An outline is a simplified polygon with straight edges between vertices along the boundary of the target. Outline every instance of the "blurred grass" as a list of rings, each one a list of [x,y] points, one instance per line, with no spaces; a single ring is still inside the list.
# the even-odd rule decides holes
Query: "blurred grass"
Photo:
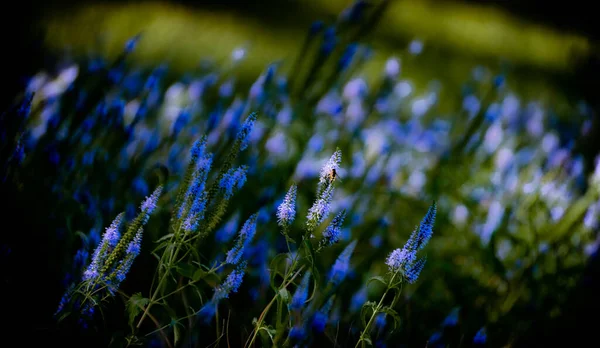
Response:
[[[326,1],[284,2],[263,12],[244,14],[237,11],[223,11],[157,2],[122,4],[92,4],[49,15],[42,22],[47,47],[53,50],[62,50],[67,46],[74,54],[100,53],[113,59],[122,49],[124,42],[141,31],[144,36],[132,57],[133,62],[142,65],[151,65],[167,61],[175,74],[191,71],[197,67],[201,58],[209,58],[220,65],[228,63],[232,50],[245,44],[249,49],[247,58],[235,73],[241,82],[251,83],[270,61],[281,60],[289,64],[297,54],[307,28],[316,19],[332,20],[351,2],[339,0]],[[364,74],[368,81],[379,78],[385,59],[394,54],[403,58],[403,75],[412,80],[419,94],[432,79],[442,81],[447,92],[442,99],[440,107],[444,110],[454,110],[462,100],[456,96],[460,93],[460,86],[470,75],[471,69],[478,64],[485,64],[495,70],[501,70],[505,59],[515,67],[523,67],[511,78],[517,90],[526,96],[565,104],[560,87],[552,81],[552,74],[569,74],[591,51],[591,44],[585,37],[563,33],[518,20],[495,8],[437,1],[392,1],[385,15],[367,40],[376,50],[372,60],[364,67]],[[406,44],[415,37],[425,42],[424,53],[416,57],[406,54]]]

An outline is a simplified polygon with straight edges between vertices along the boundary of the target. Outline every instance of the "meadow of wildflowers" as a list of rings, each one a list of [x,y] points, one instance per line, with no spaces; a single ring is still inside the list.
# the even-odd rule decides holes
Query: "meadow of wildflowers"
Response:
[[[8,212],[26,216],[21,233],[3,237],[2,258],[11,269],[5,276],[9,294],[32,293],[35,304],[23,304],[41,318],[32,331],[82,345],[172,347],[186,346],[281,347],[489,346],[518,345],[536,325],[551,325],[560,318],[570,291],[576,286],[586,263],[598,248],[600,162],[584,158],[576,149],[575,140],[591,131],[593,114],[583,102],[559,116],[551,104],[520,98],[503,75],[485,67],[474,67],[472,76],[465,76],[462,109],[452,114],[439,114],[435,107],[444,90],[436,84],[420,95],[402,74],[402,57],[390,57],[372,85],[360,73],[372,50],[359,40],[374,24],[386,5],[367,7],[360,0],[343,12],[335,23],[316,22],[309,28],[298,58],[285,73],[278,62],[268,65],[248,90],[236,86],[235,68],[244,60],[244,49],[234,51],[226,67],[204,63],[184,76],[172,76],[167,65],[137,67],[126,59],[143,35],[131,38],[115,62],[96,57],[75,58],[31,77],[16,106],[0,115],[3,196],[16,198]],[[39,264],[25,276],[15,270],[26,258]],[[415,41],[405,54],[415,55],[424,48]],[[33,280],[36,272],[47,272],[44,286]],[[19,226],[17,217],[6,217]]]

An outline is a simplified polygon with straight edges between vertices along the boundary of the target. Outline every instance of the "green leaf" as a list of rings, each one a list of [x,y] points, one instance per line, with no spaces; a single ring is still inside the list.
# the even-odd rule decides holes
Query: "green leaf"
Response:
[[[311,269],[313,265],[315,258],[315,252],[313,247],[309,239],[305,239],[304,242],[305,245],[308,252],[309,260],[309,261],[311,264]]]
[[[71,313],[72,312],[66,311],[62,313],[60,317],[59,317],[57,321],[60,322],[66,319]]]
[[[382,283],[383,284],[387,286],[388,285],[384,278],[381,276],[374,276],[370,278],[367,283],[367,287],[372,281],[377,281]]]
[[[393,309],[389,307],[384,307],[380,310],[383,312],[393,317],[394,321],[394,329],[395,329],[400,326],[401,322],[401,320],[399,314]]]
[[[141,313],[145,308],[145,306],[149,303],[149,299],[142,296],[141,293],[136,293],[130,297],[127,303],[127,310],[129,314],[129,325],[132,326],[135,319],[137,315]]]
[[[82,232],[82,231],[79,230],[75,232],[75,235],[80,237],[83,242],[86,243],[87,243],[88,239],[87,235]]]
[[[311,240],[306,239],[305,238],[304,243],[308,252],[308,260],[310,263],[311,273],[312,271],[314,282],[314,288],[316,289],[320,284],[319,285],[320,274],[318,269],[317,268],[316,262],[314,262],[316,253],[310,241]]]
[[[173,326],[174,338],[174,344],[177,345],[181,336],[181,330],[179,326],[178,327],[178,322],[174,319],[172,319],[171,324],[172,328]]]
[[[201,279],[208,285],[212,287],[215,287],[219,285],[217,284],[220,284],[222,280],[219,276],[214,273],[205,273],[205,274]]]
[[[367,323],[366,319],[367,311],[368,308],[372,308],[374,312],[375,311],[376,303],[372,301],[368,301],[363,304],[360,315],[363,327],[366,327]]]
[[[175,233],[172,233],[168,234],[155,241],[155,243],[160,243],[167,240],[167,239],[171,238],[174,234]]]
[[[275,283],[275,278],[277,274],[281,274],[283,278],[284,275],[280,272],[279,271],[279,264],[282,260],[285,261],[289,257],[289,253],[282,253],[277,255],[276,255],[270,263],[269,267],[270,273],[270,284],[274,291],[278,291],[278,287]]]
[[[364,303],[363,306],[364,307],[374,307],[376,306],[376,302],[372,301],[368,301]]]
[[[289,303],[290,301],[290,295],[289,291],[285,288],[283,288],[279,290],[279,295],[281,298],[285,303]]]
[[[371,340],[370,337],[366,337],[362,339],[364,340],[362,341],[365,341],[368,345],[372,346],[373,345]]]
[[[207,273],[207,272],[200,268],[198,268],[193,274],[192,279],[193,281],[197,281],[203,278]]]
[[[194,266],[187,263],[182,262],[176,265],[176,271],[181,275],[188,278],[193,279],[195,273],[197,269]]]

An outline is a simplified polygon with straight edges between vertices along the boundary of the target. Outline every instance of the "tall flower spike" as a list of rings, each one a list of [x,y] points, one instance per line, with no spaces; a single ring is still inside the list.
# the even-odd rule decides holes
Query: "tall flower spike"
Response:
[[[231,168],[222,178],[219,184],[219,186],[223,191],[226,200],[230,199],[236,189],[239,190],[244,184],[246,180],[246,172],[248,168],[247,166],[241,166],[237,168]]]
[[[121,226],[123,221],[124,213],[117,214],[117,216],[106,230],[103,236],[102,245],[106,242],[107,246],[112,247],[116,246],[120,238],[120,234],[119,230]]]
[[[337,214],[329,225],[323,233],[323,238],[320,243],[321,247],[331,246],[339,241],[341,232],[341,227],[343,223],[344,219],[346,215],[346,211],[342,210],[341,212]]]
[[[115,271],[108,278],[109,285],[111,285],[111,290],[112,292],[116,291],[121,283],[125,280],[126,276],[130,269],[135,259],[139,254],[141,250],[141,244],[142,238],[143,228],[139,228],[135,236],[132,241],[128,244],[124,258],[120,261],[116,267]]]
[[[159,185],[152,194],[143,201],[141,205],[141,210],[148,215],[152,214],[152,213],[155,209],[159,198],[162,192],[162,185]]]
[[[340,162],[341,164],[342,153],[340,149],[337,149],[330,158],[321,169],[319,179],[318,188],[317,192],[320,194],[324,188],[325,189],[328,184],[332,183],[339,170]]]
[[[416,262],[408,268],[405,273],[405,276],[408,282],[412,284],[417,280],[426,262],[426,258],[424,257],[419,259]]]
[[[317,226],[321,224],[325,218],[329,215],[331,200],[332,202],[333,196],[334,188],[332,183],[330,183],[321,194],[317,199],[309,210],[307,217],[307,226],[309,231],[314,230]]]
[[[200,139],[195,141],[192,147],[191,152],[191,163],[195,166],[197,165],[198,161],[203,155],[206,151],[207,140],[206,140],[205,136]]]
[[[159,185],[149,197],[147,197],[141,205],[141,211],[135,219],[130,224],[115,248],[108,255],[100,272],[104,275],[109,274],[119,266],[120,259],[122,262],[123,255],[127,255],[127,250],[131,241],[135,239],[136,235],[139,231],[148,221],[152,212],[156,209],[156,205],[162,191],[162,185]]]
[[[431,237],[433,233],[433,226],[435,221],[436,213],[436,204],[434,201],[428,210],[421,223],[418,230],[416,242],[416,246],[419,250],[423,249],[428,242]]]
[[[175,211],[177,218],[181,219],[186,209],[188,210],[191,187],[197,175],[200,159],[206,152],[206,137],[202,137],[201,139],[195,141],[190,151],[190,159],[179,191],[176,198]],[[207,173],[208,171],[210,168],[207,169]]]
[[[350,258],[356,246],[357,242],[358,241],[354,240],[340,253],[329,273],[329,281],[335,285],[339,285],[345,278],[348,272],[349,268]]]
[[[390,271],[394,273],[400,270],[405,270],[407,265],[411,265],[416,258],[416,254],[413,249],[405,248],[399,248],[392,251],[386,260],[386,264],[389,268]]]
[[[231,292],[236,293],[241,285],[243,280],[247,263],[248,262],[244,261],[239,264],[237,268],[229,274],[224,282],[220,286],[216,288],[213,297],[213,301],[217,302],[224,298],[228,298],[228,297]]]
[[[278,224],[282,227],[288,226],[294,221],[296,212],[295,207],[296,198],[297,194],[297,187],[294,183],[288,191],[282,203],[278,207],[277,212]]]
[[[95,278],[99,276],[99,270],[102,266],[110,250],[116,246],[121,236],[119,231],[123,221],[124,213],[120,213],[106,230],[102,237],[101,241],[98,245],[95,250],[90,264],[83,274],[83,280],[87,280]]]
[[[141,243],[143,230],[141,227],[136,234],[133,240],[130,242],[126,251],[127,254],[135,256],[139,255],[141,248]]]
[[[256,119],[256,112],[252,112],[247,118],[238,133],[237,138],[240,142],[240,151],[242,151],[246,149],[248,145],[248,138],[253,126]]]
[[[244,250],[250,242],[254,236],[256,231],[256,221],[259,214],[253,214],[244,224],[239,233],[235,246],[227,253],[226,262],[230,264],[238,264],[244,252]]]
[[[192,174],[191,178],[191,182],[185,195],[185,198],[183,203],[180,207],[178,214],[178,218],[184,218],[186,211],[191,210],[191,206],[198,200],[205,189],[207,176],[209,171],[212,164],[212,154],[209,154],[198,161],[198,167],[197,171]]]

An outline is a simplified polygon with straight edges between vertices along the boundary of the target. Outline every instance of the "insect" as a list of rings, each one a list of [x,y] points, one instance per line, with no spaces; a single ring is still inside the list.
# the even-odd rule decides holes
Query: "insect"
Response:
[[[339,176],[335,168],[332,168],[329,172],[328,174],[330,182],[332,182],[337,179],[340,181]]]

